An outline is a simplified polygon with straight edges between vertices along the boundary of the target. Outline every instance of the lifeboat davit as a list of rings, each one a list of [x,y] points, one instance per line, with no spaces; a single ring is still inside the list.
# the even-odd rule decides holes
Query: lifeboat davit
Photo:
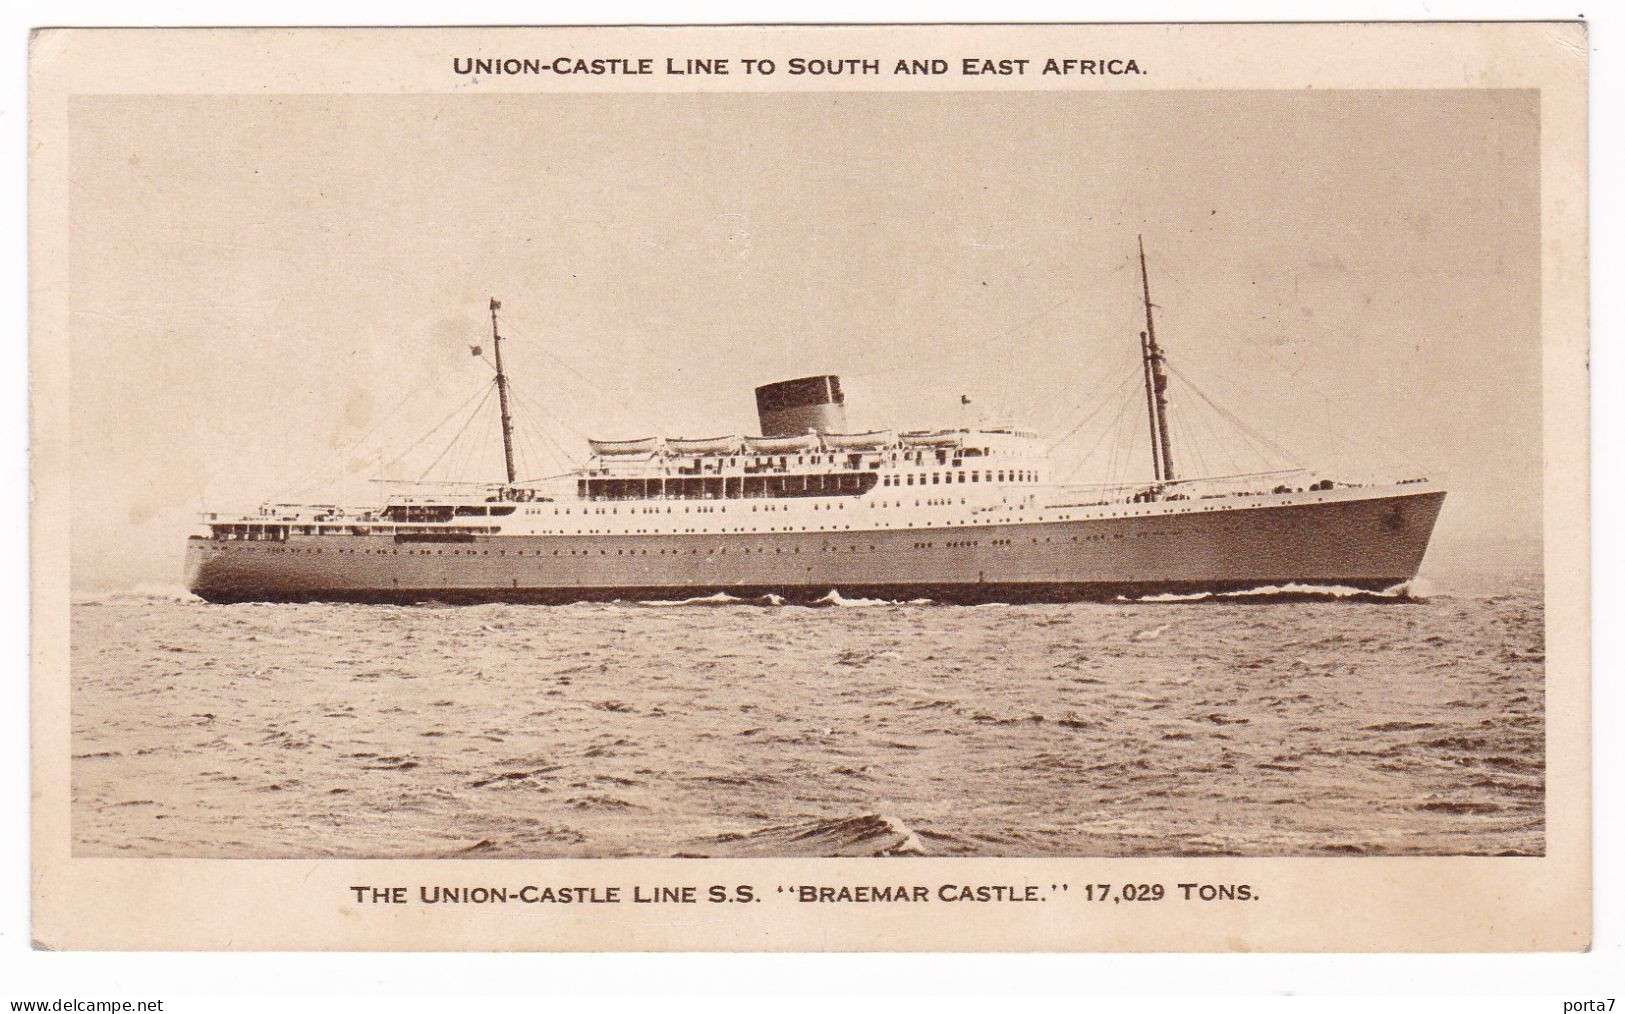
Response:
[[[799,435],[778,437],[745,437],[744,442],[749,451],[756,453],[778,454],[816,449],[819,445],[818,435],[813,433]]]
[[[669,452],[681,454],[728,454],[736,452],[743,441],[736,434],[716,437],[691,439],[679,438],[669,438],[664,442]]]
[[[916,431],[902,434],[900,438],[903,444],[909,446],[925,446],[934,447],[958,445],[961,441],[961,433],[957,431]]]
[[[661,440],[657,436],[630,440],[601,440],[589,439],[588,443],[593,453],[602,456],[620,456],[652,453],[660,448]]]
[[[883,430],[864,433],[843,434],[839,433],[824,433],[822,437],[825,447],[840,450],[865,450],[882,448],[894,442],[895,436],[891,430]]]

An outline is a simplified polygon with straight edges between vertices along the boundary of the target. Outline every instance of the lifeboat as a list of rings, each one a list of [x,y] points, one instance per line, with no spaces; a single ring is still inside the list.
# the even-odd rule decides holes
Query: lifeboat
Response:
[[[900,438],[902,443],[907,446],[928,447],[953,446],[961,442],[962,434],[958,431],[917,431],[902,434]]]
[[[736,452],[741,444],[741,437],[734,435],[692,439],[676,438],[669,438],[664,442],[669,452],[680,454],[727,454]]]
[[[895,437],[892,431],[886,430],[863,433],[844,434],[838,433],[823,433],[822,438],[825,447],[840,450],[870,450],[885,447],[894,442]]]
[[[593,453],[602,456],[620,456],[652,453],[660,447],[661,441],[657,436],[630,440],[601,440],[589,439],[588,443]]]
[[[800,435],[777,437],[745,437],[744,442],[748,450],[754,453],[777,454],[817,449],[819,445],[818,434],[810,433]]]

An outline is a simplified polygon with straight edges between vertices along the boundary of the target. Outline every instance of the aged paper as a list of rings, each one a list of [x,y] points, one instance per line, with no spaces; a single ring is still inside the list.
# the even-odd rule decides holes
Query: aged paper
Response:
[[[40,31],[31,40],[34,932],[39,947],[79,949],[846,950],[1579,950],[1590,940],[1585,51],[1582,25],[1555,24]]]

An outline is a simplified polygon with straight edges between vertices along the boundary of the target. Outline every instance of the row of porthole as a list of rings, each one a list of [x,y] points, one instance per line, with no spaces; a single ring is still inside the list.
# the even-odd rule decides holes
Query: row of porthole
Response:
[[[339,553],[373,555],[400,555],[401,549],[371,549],[367,550],[338,550]],[[266,547],[269,552],[325,553],[326,550],[318,548]],[[962,540],[946,542],[943,548],[972,548],[980,546],[980,541]],[[450,550],[451,555],[490,556],[491,550]],[[555,550],[550,555],[591,556],[591,550]],[[406,555],[446,555],[446,549],[430,550],[406,550]],[[618,549],[616,555],[649,555],[648,549],[630,550]],[[915,542],[912,548],[919,549],[935,548],[934,542]],[[1004,539],[990,541],[989,546],[1009,546],[1012,540]],[[765,555],[767,550],[746,547],[742,553]],[[705,549],[707,555],[715,554],[726,555],[728,551],[726,547],[719,549]],[[657,555],[683,555],[680,550],[662,550]],[[1103,540],[1107,535],[1085,536],[1084,541]],[[830,552],[839,551],[839,547],[824,546],[821,551]],[[519,557],[527,556],[527,551],[515,550],[512,555]],[[508,550],[497,550],[497,556],[509,556]],[[536,557],[548,555],[539,550],[529,554]],[[690,555],[699,555],[700,549],[694,548],[688,551]],[[608,556],[608,549],[599,549],[599,555]],[[792,547],[791,553],[801,553],[800,547]],[[783,553],[782,548],[774,548],[774,554]],[[1049,536],[1041,540],[1047,544],[1052,541]],[[1118,534],[1110,537],[1120,540],[1124,535]],[[1081,540],[1074,535],[1070,540],[1075,543]],[[1031,543],[1038,544],[1040,540],[1034,536]],[[870,545],[868,551],[876,551],[877,547]],[[848,549],[856,552],[858,547],[854,545]],[[217,550],[226,548],[217,546]]]
[[[324,553],[323,548],[265,547],[272,552]],[[399,555],[402,550],[337,550],[341,553],[361,553],[371,555]],[[944,544],[944,548],[972,548],[980,546],[980,541],[951,541]],[[550,555],[591,556],[591,550],[553,550]],[[407,555],[445,555],[446,550],[406,550]],[[452,550],[451,555],[471,555],[491,556],[491,550],[472,551]],[[649,555],[648,549],[630,550],[618,549],[616,555]],[[912,545],[915,550],[936,548],[934,542],[917,542]],[[720,549],[706,548],[705,555],[726,555],[728,551],[725,547]],[[767,550],[745,547],[743,554],[765,555]],[[1107,539],[1107,535],[1082,536],[1081,541],[1099,541]],[[1010,546],[1012,539],[992,540],[989,546]],[[1135,533],[1135,537],[1144,537],[1149,534],[1166,535],[1181,534],[1177,532]],[[683,555],[680,550],[662,550],[656,555]],[[824,546],[822,552],[839,552],[839,547]],[[515,550],[513,555],[519,557],[527,555],[525,550]],[[688,555],[699,555],[700,549],[695,548],[688,550]],[[529,554],[536,557],[548,555],[539,550]],[[1112,534],[1111,539],[1125,539],[1125,534]],[[792,547],[791,552],[798,555],[801,551],[801,547]],[[1031,544],[1040,544],[1039,537],[1031,537]],[[599,549],[599,555],[608,556],[608,549]],[[507,550],[497,550],[499,556],[509,555]],[[1080,537],[1072,536],[1069,541],[1076,543],[1080,541]],[[1052,543],[1052,538],[1045,536],[1042,543]],[[774,548],[774,554],[783,553],[782,548]],[[869,545],[869,552],[877,551],[877,547]],[[850,546],[848,551],[857,551],[858,546]],[[218,545],[217,550],[226,548]]]

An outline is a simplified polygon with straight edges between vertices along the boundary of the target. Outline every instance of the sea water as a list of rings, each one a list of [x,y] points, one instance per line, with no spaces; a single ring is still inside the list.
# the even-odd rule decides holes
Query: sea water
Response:
[[[1385,596],[1270,589],[1250,594],[1081,604],[971,607],[847,600],[836,591],[815,607],[709,599],[678,603],[547,606],[209,605],[178,592],[82,595],[72,604],[72,835],[78,856],[232,857],[985,855],[1036,856],[1542,854],[1544,847],[1543,620],[1540,576],[1510,575]]]

